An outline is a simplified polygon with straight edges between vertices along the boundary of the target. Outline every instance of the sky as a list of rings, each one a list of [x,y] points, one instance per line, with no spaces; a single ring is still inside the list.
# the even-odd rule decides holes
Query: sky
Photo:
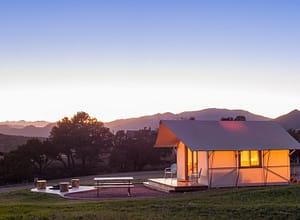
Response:
[[[273,118],[300,108],[299,96],[300,92],[300,1],[286,0],[218,0],[80,0],[0,0],[0,121],[13,120],[41,120],[56,121],[66,116],[70,117],[79,111],[84,111],[104,122],[122,118],[136,117],[151,114],[169,112],[175,113],[212,108],[242,109]]]

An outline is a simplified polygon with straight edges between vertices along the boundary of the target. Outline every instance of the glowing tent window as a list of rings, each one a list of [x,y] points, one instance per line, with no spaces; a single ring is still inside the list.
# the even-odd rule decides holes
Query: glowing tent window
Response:
[[[261,167],[261,151],[242,151],[240,152],[239,163],[240,167]]]

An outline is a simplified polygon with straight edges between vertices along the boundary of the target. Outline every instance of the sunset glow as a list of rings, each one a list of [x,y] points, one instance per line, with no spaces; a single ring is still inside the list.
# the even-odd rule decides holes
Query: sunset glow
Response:
[[[251,112],[273,118],[299,108],[300,76],[300,46],[299,39],[300,3],[281,1],[187,1],[123,1],[119,0],[105,1],[93,1],[65,0],[57,1],[5,1],[0,3],[0,94],[1,100],[0,121],[13,120],[41,120],[56,121],[65,116],[71,116],[78,111],[86,111],[92,116],[106,122],[116,119],[142,116],[149,114],[168,112],[174,113],[211,108],[245,109]]]

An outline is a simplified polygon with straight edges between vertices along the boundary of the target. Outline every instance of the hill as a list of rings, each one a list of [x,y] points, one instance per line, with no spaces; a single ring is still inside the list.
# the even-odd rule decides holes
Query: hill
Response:
[[[300,111],[296,109],[292,111],[273,120],[280,124],[286,129],[290,129],[291,128],[296,129],[300,129]]]
[[[146,127],[150,127],[154,129],[158,128],[159,122],[161,119],[168,120],[173,120],[188,119],[193,117],[197,120],[219,120],[223,117],[235,117],[239,115],[244,115],[248,121],[252,121],[271,120],[271,119],[266,117],[254,114],[244,110],[234,110],[222,109],[211,108],[197,111],[186,111],[178,114],[174,114],[169,112],[162,114],[158,114],[146,116],[135,118],[123,119],[117,120],[110,122],[104,124],[108,127],[113,131],[122,130],[135,130],[140,129]]]
[[[17,149],[17,147],[26,143],[32,137],[16,136],[0,134],[0,152],[5,153],[6,153],[13,150]]]
[[[51,123],[43,127],[37,127],[32,125],[26,126],[22,128],[18,128],[12,127],[8,125],[0,125],[0,133],[10,135],[20,136],[33,137],[48,137],[51,130],[55,123]]]
[[[9,127],[16,128],[23,128],[27,126],[32,126],[30,125],[37,127],[43,127],[47,126],[50,122],[44,121],[30,121],[20,120],[18,121],[8,121],[0,122],[0,125],[8,125]]]

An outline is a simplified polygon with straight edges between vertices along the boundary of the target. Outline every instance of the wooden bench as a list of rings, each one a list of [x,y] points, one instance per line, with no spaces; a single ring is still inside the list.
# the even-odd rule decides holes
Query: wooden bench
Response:
[[[95,184],[96,189],[97,187],[97,197],[99,197],[99,192],[100,188],[113,188],[118,187],[118,188],[122,187],[123,188],[127,188],[128,196],[132,197],[131,196],[131,192],[130,189],[134,187],[133,181],[133,177],[103,177],[97,178],[98,177],[94,178]]]

